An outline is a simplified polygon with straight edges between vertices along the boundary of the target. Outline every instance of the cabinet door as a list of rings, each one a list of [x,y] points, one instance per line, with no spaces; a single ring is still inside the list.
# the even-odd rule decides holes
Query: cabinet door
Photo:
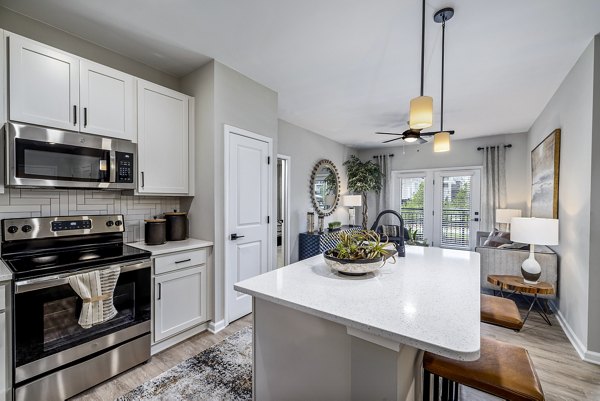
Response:
[[[79,100],[79,58],[69,54],[17,35],[10,33],[9,38],[9,84],[10,88],[9,107],[9,115],[11,120],[70,130],[79,130],[78,112]]]
[[[7,354],[8,351],[6,341],[8,334],[6,330],[6,314],[4,311],[0,311],[0,334],[1,332],[0,341],[0,401],[4,400],[8,389],[8,377]]]
[[[138,169],[139,173],[138,186],[138,193],[173,194],[188,194],[188,97],[180,93],[145,81],[138,80]]]
[[[80,112],[79,119],[82,132],[130,140],[134,140],[134,95],[134,77],[127,74],[87,60],[82,60],[80,66]]]
[[[207,307],[206,266],[204,265],[169,273],[155,277],[155,289],[154,341],[157,342],[207,321]]]

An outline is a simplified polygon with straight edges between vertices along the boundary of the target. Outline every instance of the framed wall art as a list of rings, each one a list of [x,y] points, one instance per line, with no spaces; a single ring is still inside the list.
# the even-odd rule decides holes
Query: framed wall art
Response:
[[[558,218],[559,175],[560,157],[560,147],[561,129],[556,129],[541,142],[537,147],[532,150],[531,155],[532,183],[531,196],[531,216],[543,218]]]

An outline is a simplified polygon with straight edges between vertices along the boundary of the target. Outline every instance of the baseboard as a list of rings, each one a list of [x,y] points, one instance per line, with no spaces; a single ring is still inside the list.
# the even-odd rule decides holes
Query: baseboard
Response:
[[[551,306],[554,310],[558,321],[561,327],[569,340],[582,360],[591,363],[600,365],[600,353],[592,351],[587,350],[586,346],[582,343],[572,329],[562,313],[556,306],[555,302],[551,302]]]
[[[214,334],[218,333],[226,327],[225,320],[221,320],[217,322],[215,322],[211,321],[208,326],[208,331]]]

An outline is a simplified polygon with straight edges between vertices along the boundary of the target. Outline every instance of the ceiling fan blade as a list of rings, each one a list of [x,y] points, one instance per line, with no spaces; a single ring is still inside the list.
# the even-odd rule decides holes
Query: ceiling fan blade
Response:
[[[435,131],[423,133],[419,134],[422,136],[431,136],[441,132],[447,132],[451,135],[453,135],[455,131],[453,130],[447,130],[443,131]]]
[[[418,138],[417,141],[418,144],[421,144],[428,143],[428,141],[422,138]]]
[[[403,139],[403,137],[397,137],[399,138],[395,138],[388,140],[387,140],[381,143],[388,143],[399,140]]]
[[[375,134],[384,135],[404,135],[400,133],[396,133],[382,132],[375,132]]]

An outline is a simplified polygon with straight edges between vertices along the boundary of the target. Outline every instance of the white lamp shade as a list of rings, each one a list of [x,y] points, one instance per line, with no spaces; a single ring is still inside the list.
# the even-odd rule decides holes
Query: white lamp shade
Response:
[[[496,209],[496,223],[509,224],[511,223],[511,219],[514,217],[521,217],[522,213],[521,210],[517,209]]]
[[[511,220],[511,240],[517,242],[541,245],[559,245],[559,222],[557,219],[535,218],[513,217]]]
[[[420,97],[413,98],[410,102],[409,125],[411,129],[422,129],[430,127],[433,125],[433,98],[428,96],[418,96]]]
[[[347,195],[343,196],[342,201],[343,206],[348,207],[357,207],[362,206],[362,196],[360,195]]]
[[[449,132],[439,132],[434,135],[434,152],[446,152],[450,150],[450,136]]]

